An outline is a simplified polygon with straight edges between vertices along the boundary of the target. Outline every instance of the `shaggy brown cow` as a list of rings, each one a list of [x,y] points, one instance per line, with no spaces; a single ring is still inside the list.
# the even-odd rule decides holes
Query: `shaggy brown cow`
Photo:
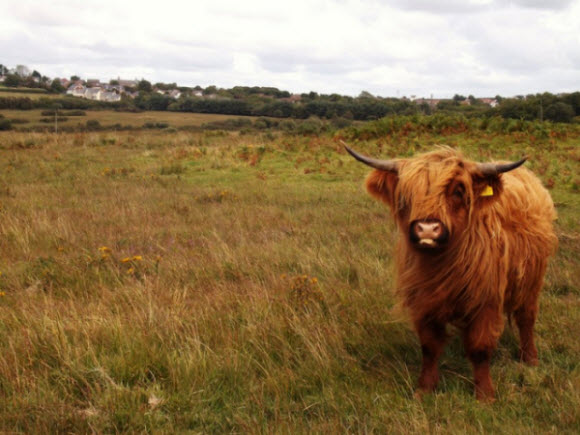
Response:
[[[553,228],[556,213],[550,196],[537,177],[525,168],[518,168],[526,159],[513,163],[475,163],[464,158],[458,151],[445,147],[413,158],[384,161],[363,156],[345,146],[348,152],[358,160],[376,169],[365,180],[369,194],[389,204],[400,233],[396,250],[397,286],[409,311],[421,344],[423,358],[418,394],[433,390],[438,382],[438,361],[447,338],[446,325],[451,324],[461,329],[467,357],[473,365],[476,398],[494,400],[494,390],[489,370],[490,359],[504,326],[503,312],[515,319],[520,335],[520,359],[532,365],[537,365],[537,351],[534,343],[533,328],[538,311],[538,299],[549,256],[556,249],[557,241]]]

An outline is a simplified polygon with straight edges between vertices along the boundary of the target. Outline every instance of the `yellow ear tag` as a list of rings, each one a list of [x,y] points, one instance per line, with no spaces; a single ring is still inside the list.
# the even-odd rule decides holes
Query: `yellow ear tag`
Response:
[[[480,196],[485,197],[489,196],[493,196],[493,188],[489,185],[487,185],[481,193]]]

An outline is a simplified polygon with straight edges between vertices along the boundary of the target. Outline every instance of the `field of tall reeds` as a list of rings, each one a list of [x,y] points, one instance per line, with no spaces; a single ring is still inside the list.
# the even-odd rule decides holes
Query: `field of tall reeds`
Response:
[[[266,133],[149,131],[54,133],[0,132],[0,431],[30,433],[207,432],[294,433],[577,433],[580,429],[580,132],[579,127],[536,123],[511,126],[437,121],[408,117],[377,122],[317,136],[296,136],[275,131]],[[491,366],[499,399],[492,405],[475,401],[470,370],[458,337],[451,340],[441,360],[442,379],[438,391],[418,402],[413,395],[421,358],[420,346],[393,292],[393,246],[396,234],[387,209],[364,193],[362,185],[367,169],[345,154],[339,140],[347,140],[365,154],[382,157],[407,156],[444,144],[460,148],[472,160],[513,159],[528,154],[530,167],[549,188],[558,209],[559,250],[549,266],[536,331],[540,362],[534,369],[518,362],[515,330],[507,326]]]

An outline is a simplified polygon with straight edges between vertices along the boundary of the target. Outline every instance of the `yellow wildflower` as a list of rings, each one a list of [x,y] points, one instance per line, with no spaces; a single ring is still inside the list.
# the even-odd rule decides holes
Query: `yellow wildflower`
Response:
[[[127,274],[134,274],[135,271],[133,267],[132,267],[127,270]]]
[[[131,261],[132,260],[131,257],[126,257],[122,259],[121,262],[123,263],[127,263]]]
[[[102,252],[104,254],[110,254],[112,252],[111,249],[105,246],[102,246],[97,249]]]
[[[138,255],[134,256],[133,256],[132,260],[135,261],[140,261],[142,260],[142,256]]]

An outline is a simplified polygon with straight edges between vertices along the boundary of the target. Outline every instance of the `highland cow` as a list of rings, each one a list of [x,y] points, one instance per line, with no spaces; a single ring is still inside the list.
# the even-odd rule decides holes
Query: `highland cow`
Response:
[[[451,323],[461,331],[466,354],[473,367],[476,397],[481,400],[494,400],[494,389],[490,374],[490,359],[504,327],[504,312],[510,318],[514,318],[519,330],[521,360],[534,366],[538,361],[533,331],[538,311],[538,300],[549,256],[555,251],[557,240],[553,227],[556,214],[550,195],[533,173],[521,166],[526,159],[513,163],[477,163],[466,159],[459,152],[446,147],[408,159],[378,160],[361,155],[345,146],[352,156],[375,169],[366,178],[366,188],[370,194],[388,204],[398,228],[399,234],[396,250],[397,290],[409,312],[421,345],[422,367],[418,383],[418,394],[432,391],[438,384],[438,362],[447,338],[446,326]]]

